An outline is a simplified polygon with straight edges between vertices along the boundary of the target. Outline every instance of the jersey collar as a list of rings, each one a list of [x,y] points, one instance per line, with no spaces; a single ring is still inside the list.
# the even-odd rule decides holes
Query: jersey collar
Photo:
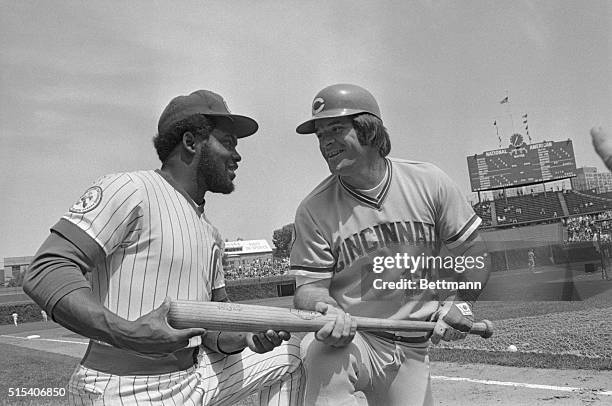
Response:
[[[391,164],[389,160],[385,158],[386,167],[385,180],[382,188],[378,194],[374,197],[365,194],[346,183],[338,176],[339,183],[344,189],[347,192],[354,198],[360,202],[377,210],[381,209],[390,188],[393,173]]]

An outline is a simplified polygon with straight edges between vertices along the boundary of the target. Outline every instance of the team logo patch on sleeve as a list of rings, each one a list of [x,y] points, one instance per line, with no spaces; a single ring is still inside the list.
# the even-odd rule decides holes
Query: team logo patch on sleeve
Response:
[[[79,214],[88,212],[94,209],[98,206],[101,201],[102,197],[102,189],[98,186],[93,186],[86,190],[84,194],[73,205],[68,211]]]

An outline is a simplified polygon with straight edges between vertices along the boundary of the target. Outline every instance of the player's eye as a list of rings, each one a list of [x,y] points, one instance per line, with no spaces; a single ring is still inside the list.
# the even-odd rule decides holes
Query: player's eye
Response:
[[[223,140],[222,144],[226,149],[230,150],[234,148],[236,144],[232,139],[227,138]]]

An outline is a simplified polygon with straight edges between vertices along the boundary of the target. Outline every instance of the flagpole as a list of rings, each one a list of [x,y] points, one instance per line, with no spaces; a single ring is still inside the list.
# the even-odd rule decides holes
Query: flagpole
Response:
[[[512,128],[512,132],[513,134],[516,133],[515,128],[512,112],[510,108],[510,103],[509,99],[508,90],[506,90],[506,98],[507,102],[504,104],[507,104],[507,107],[508,113],[511,119]]]
[[[525,127],[525,131],[529,141],[529,144],[533,143],[529,132],[528,121],[528,114],[526,113],[522,116],[523,120],[523,123]]]
[[[499,148],[501,148],[501,138],[499,134],[499,129],[497,125],[497,119],[496,121],[495,119],[493,124],[496,130],[496,136],[497,134]]]

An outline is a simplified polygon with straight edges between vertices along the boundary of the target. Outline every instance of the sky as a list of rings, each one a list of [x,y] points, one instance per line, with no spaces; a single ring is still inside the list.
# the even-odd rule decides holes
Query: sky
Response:
[[[272,231],[292,222],[297,204],[329,173],[314,136],[296,135],[295,126],[310,117],[311,102],[318,90],[335,83],[355,83],[369,90],[377,99],[392,142],[391,156],[436,163],[471,197],[466,156],[500,147],[492,121],[497,121],[505,148],[512,133],[522,131],[522,114],[527,113],[532,141],[573,139],[577,165],[604,168],[592,148],[588,131],[597,124],[612,129],[612,4],[608,1],[371,1],[154,1],[106,2],[5,0],[0,3],[0,258],[33,255],[53,225],[92,182],[104,174],[160,167],[152,143],[160,113],[173,97],[203,88],[222,94],[232,112],[253,117],[260,125],[259,132],[237,144],[242,157],[235,181],[236,191],[229,195],[207,194],[206,213],[226,239],[272,239]],[[508,94],[510,104],[498,103]]]

